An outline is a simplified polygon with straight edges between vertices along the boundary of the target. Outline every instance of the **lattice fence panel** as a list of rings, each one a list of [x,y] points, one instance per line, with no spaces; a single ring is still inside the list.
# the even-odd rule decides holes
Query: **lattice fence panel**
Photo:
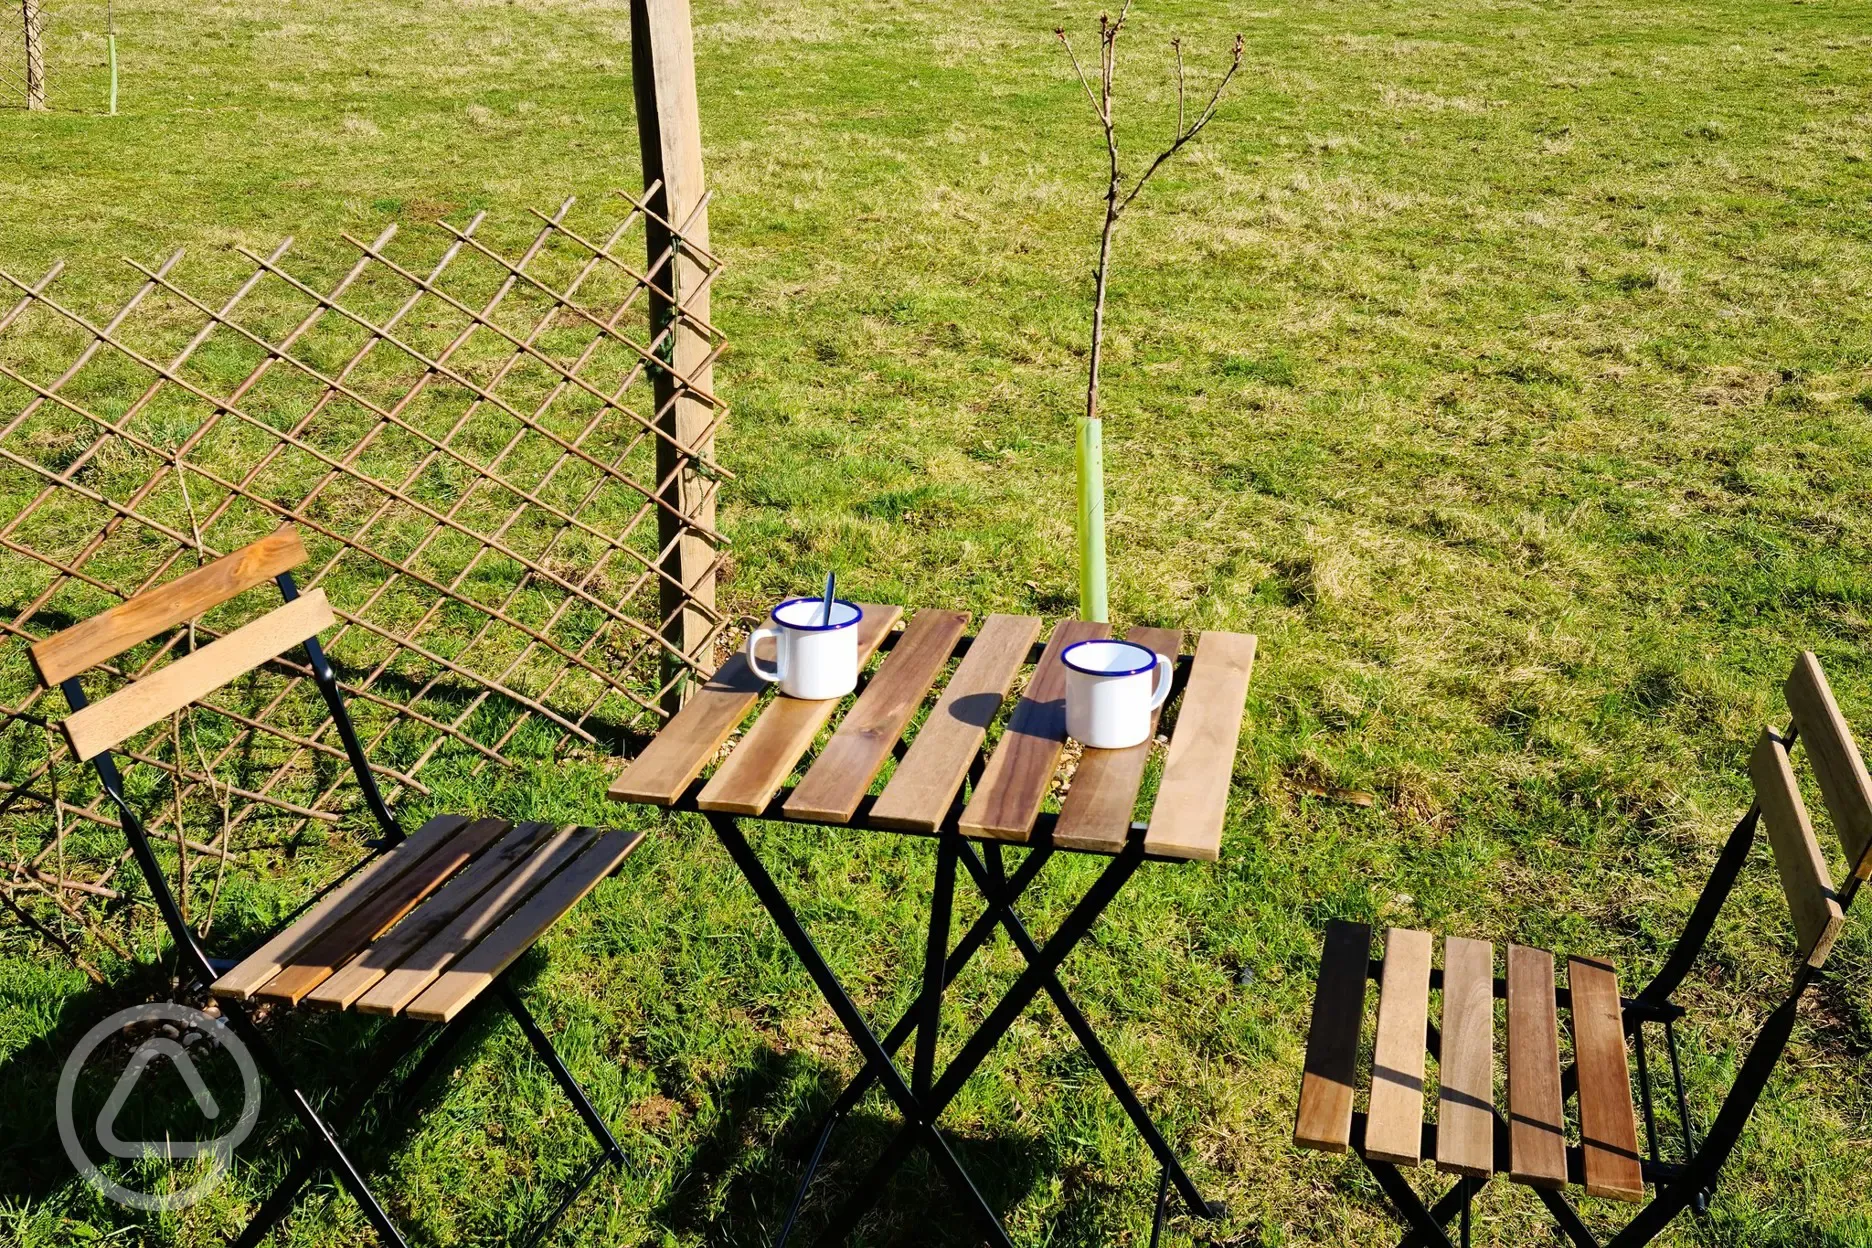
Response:
[[[194,293],[176,276],[182,253],[140,271],[142,287],[115,313],[95,317],[58,298],[58,268],[33,283],[0,271],[0,855],[0,896],[14,917],[46,931],[84,916],[87,899],[116,897],[125,852],[114,816],[47,726],[65,714],[62,696],[39,691],[24,656],[29,643],[291,522],[311,552],[299,581],[325,587],[342,621],[326,643],[388,796],[420,791],[435,767],[484,768],[580,746],[609,748],[656,723],[665,691],[703,664],[710,646],[686,655],[665,639],[665,556],[683,535],[704,537],[720,562],[721,536],[695,514],[675,515],[676,474],[701,473],[708,502],[724,473],[704,454],[675,443],[653,401],[653,370],[668,370],[678,321],[721,352],[723,335],[688,309],[720,268],[713,254],[672,234],[703,276],[666,325],[651,324],[649,291],[675,268],[664,255],[640,271],[645,205],[623,194],[597,214],[567,202],[507,245],[485,240],[481,215],[422,246],[346,237],[358,254],[336,279],[316,280],[286,258],[291,239],[265,254],[237,248],[250,270],[227,290]],[[286,659],[213,695],[211,707],[133,738],[135,801],[187,870],[192,856],[211,913],[228,856],[289,842],[314,824],[338,822],[354,799],[335,732],[304,669]],[[257,590],[174,635],[135,649],[98,677],[93,697],[272,606]],[[676,395],[709,404],[711,434],[727,412],[713,394],[679,377]],[[660,545],[658,511],[674,516],[678,537]],[[686,600],[719,629],[714,608]]]

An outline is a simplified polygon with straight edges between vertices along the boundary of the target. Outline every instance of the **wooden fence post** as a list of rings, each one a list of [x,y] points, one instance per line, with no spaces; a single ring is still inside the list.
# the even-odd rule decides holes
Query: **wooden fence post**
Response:
[[[26,100],[28,110],[42,110],[46,109],[43,34],[44,22],[39,0],[21,0],[24,31]]]
[[[632,64],[643,171],[649,206],[681,231],[683,238],[707,250],[709,242],[689,0],[632,0]],[[701,322],[709,318],[706,270],[678,247],[672,250],[670,230],[652,219],[646,227],[653,333],[675,326],[665,356],[673,371],[658,370],[653,383],[658,422],[695,455],[713,458],[712,405],[693,396],[690,385],[712,393],[708,338],[676,315],[676,305],[656,291],[661,286]],[[660,604],[664,635],[671,645],[709,669],[710,618],[695,606],[714,609],[716,553],[707,539],[666,510],[659,510],[659,545],[663,552]],[[657,439],[657,478],[679,514],[713,528],[716,485],[666,439]],[[673,710],[687,694],[681,681],[665,697],[665,707]],[[682,665],[666,654],[664,665],[666,683],[677,678]]]

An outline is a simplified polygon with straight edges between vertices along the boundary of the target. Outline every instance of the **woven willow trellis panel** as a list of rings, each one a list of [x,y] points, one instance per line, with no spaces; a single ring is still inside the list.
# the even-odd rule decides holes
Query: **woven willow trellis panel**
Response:
[[[114,815],[47,725],[65,714],[62,696],[38,691],[23,653],[31,641],[291,523],[312,555],[298,579],[327,589],[342,621],[326,643],[389,797],[428,791],[425,776],[460,774],[581,744],[606,748],[655,724],[663,692],[707,660],[667,643],[658,597],[664,570],[657,511],[672,512],[677,473],[701,473],[709,501],[724,472],[683,445],[660,480],[656,442],[674,443],[653,406],[652,370],[667,369],[678,318],[720,354],[723,336],[687,308],[719,271],[715,256],[671,231],[703,277],[694,290],[675,291],[670,324],[650,325],[649,288],[677,269],[663,256],[639,272],[645,203],[624,195],[576,216],[572,199],[504,243],[485,241],[482,216],[415,246],[350,238],[356,261],[320,282],[286,261],[290,238],[267,254],[235,249],[250,269],[218,294],[191,293],[175,275],[181,253],[142,273],[142,287],[113,315],[91,317],[54,293],[59,268],[32,283],[0,271],[0,718],[0,897],[13,917],[45,930],[81,918],[86,898],[113,897],[125,853]],[[288,658],[213,695],[208,705],[131,739],[136,802],[173,851],[208,922],[229,859],[339,820],[353,798],[336,735],[302,666]],[[264,588],[130,653],[85,682],[92,698],[277,604]],[[677,395],[709,404],[711,434],[727,413],[715,396],[679,377]],[[686,514],[675,531],[705,537],[721,562],[721,535]]]

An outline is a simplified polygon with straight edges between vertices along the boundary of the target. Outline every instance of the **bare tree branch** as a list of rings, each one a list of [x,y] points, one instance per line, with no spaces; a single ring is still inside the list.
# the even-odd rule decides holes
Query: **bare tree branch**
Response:
[[[1134,200],[1155,172],[1161,166],[1206,127],[1216,114],[1223,93],[1241,66],[1244,53],[1244,38],[1238,34],[1234,45],[1231,64],[1222,76],[1203,111],[1187,130],[1182,130],[1172,144],[1154,159],[1119,205],[1120,213]],[[1179,113],[1181,113],[1182,101],[1179,65]]]
[[[1185,117],[1185,78],[1180,37],[1170,40],[1174,56],[1177,100],[1177,119],[1173,139],[1183,133]]]
[[[1171,144],[1148,165],[1128,194],[1124,192],[1114,105],[1117,38],[1127,22],[1133,0],[1126,0],[1117,17],[1102,12],[1099,19],[1099,86],[1096,93],[1062,26],[1054,29],[1101,124],[1108,156],[1108,177],[1097,264],[1093,274],[1095,286],[1085,408],[1079,423],[1077,445],[1078,513],[1081,616],[1088,620],[1107,620],[1101,415],[1099,403],[1103,340],[1115,233],[1119,218],[1160,166],[1200,132],[1214,116],[1222,96],[1240,66],[1244,55],[1244,37],[1236,35],[1231,63],[1193,124],[1187,122],[1187,85],[1180,38],[1171,39],[1177,99],[1176,121]]]
[[[1056,27],[1054,33],[1067,52],[1072,65],[1077,74],[1096,115],[1103,119],[1098,100],[1063,27]]]

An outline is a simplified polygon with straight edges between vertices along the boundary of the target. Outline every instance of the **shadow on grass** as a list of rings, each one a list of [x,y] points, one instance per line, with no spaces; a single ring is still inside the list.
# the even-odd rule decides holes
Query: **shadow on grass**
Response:
[[[388,1159],[416,1133],[449,1092],[448,1070],[486,1048],[496,1028],[516,1026],[490,989],[452,1039],[433,1026],[414,1049],[405,1048],[418,1024],[358,1015],[264,1008],[258,1017],[264,1038],[345,1147],[347,1154],[381,1200],[391,1196],[380,1184]],[[206,998],[175,994],[165,966],[144,964],[118,982],[92,987],[61,1000],[59,1021],[50,1032],[0,1064],[0,1119],[8,1128],[0,1149],[0,1205],[24,1206],[44,1202],[74,1181],[75,1169],[60,1137],[55,1108],[61,1073],[69,1057],[97,1023],[129,1005],[175,1000],[198,1007]],[[198,1072],[221,1112],[207,1125],[189,1086],[165,1063],[152,1062],[115,1117],[112,1130],[125,1141],[211,1139],[224,1133],[245,1102],[237,1066],[218,1046],[207,1042],[188,1049]],[[259,1119],[235,1153],[235,1171],[250,1205],[239,1218],[243,1223],[303,1156],[309,1136],[283,1090],[261,1073]],[[73,1096],[74,1120],[81,1145],[94,1162],[109,1162],[94,1124],[138,1046],[162,1031],[141,1027],[105,1038],[84,1065]],[[404,1053],[360,1114],[339,1119],[341,1104],[392,1047]],[[106,1164],[105,1173],[133,1188],[139,1173],[167,1181],[166,1162]],[[450,1040],[419,1086],[403,1086],[440,1039]],[[517,970],[514,986],[522,989],[540,967],[537,952],[528,953]],[[541,1184],[548,1206],[573,1193],[570,1180]],[[594,1140],[585,1154],[568,1160],[567,1170],[581,1176],[599,1150]],[[422,1238],[422,1227],[393,1211],[406,1233]],[[330,1183],[330,1169],[321,1167],[314,1184]],[[142,1215],[124,1213],[125,1225],[144,1222]]]
[[[845,1074],[807,1055],[764,1047],[713,1096],[721,1110],[712,1129],[694,1146],[687,1169],[656,1213],[656,1220],[681,1237],[695,1237],[712,1246],[743,1248],[771,1244],[783,1223],[825,1117],[844,1089]],[[1054,1243],[1101,1243],[1109,1222],[1109,1194],[1073,1182],[1064,1158],[1048,1140],[1021,1132],[975,1136],[944,1132],[944,1138],[989,1205],[1003,1219],[1031,1193],[1063,1176],[1066,1204],[1056,1215]],[[956,1191],[927,1153],[918,1148],[886,1185],[849,1242],[857,1246],[974,1245],[985,1242],[967,1198]],[[832,1134],[788,1243],[805,1246],[819,1242],[849,1200],[873,1183],[873,1165],[897,1134],[901,1120],[880,1092],[874,1092],[860,1108],[842,1120]],[[787,1119],[770,1140],[761,1140],[763,1122]]]

